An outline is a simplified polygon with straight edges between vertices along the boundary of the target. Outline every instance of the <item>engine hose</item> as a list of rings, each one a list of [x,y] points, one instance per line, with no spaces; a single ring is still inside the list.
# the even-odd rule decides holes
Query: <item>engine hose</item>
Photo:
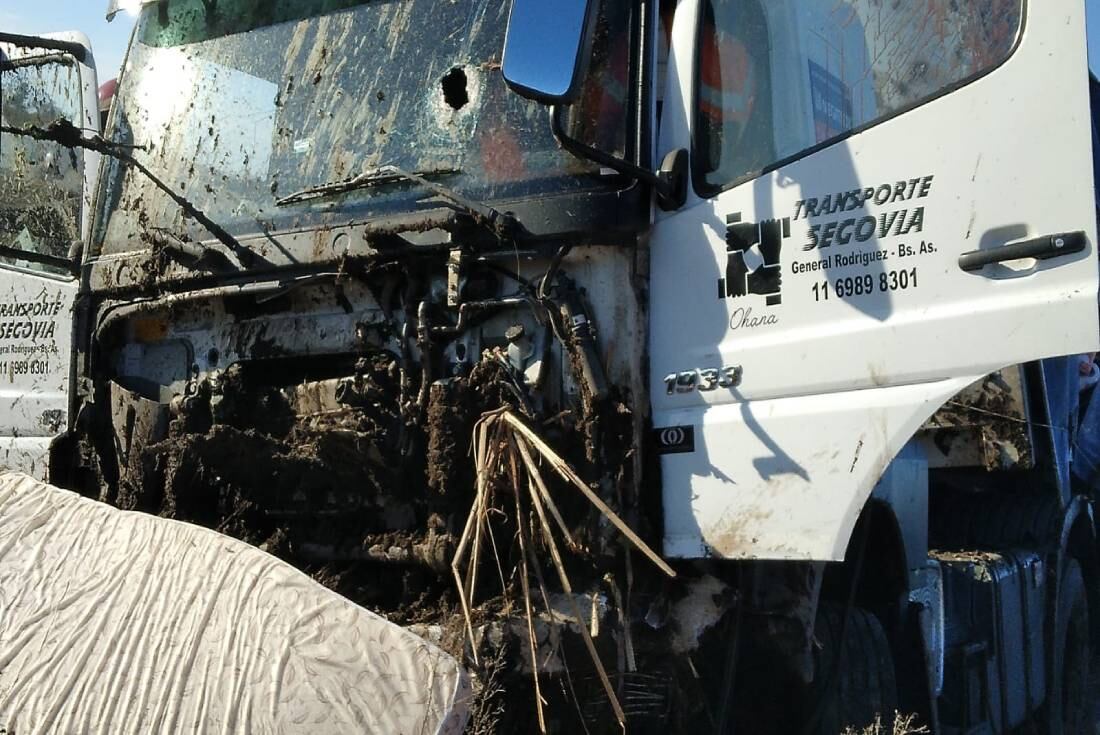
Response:
[[[548,295],[548,290],[556,275],[564,258],[572,250],[572,244],[565,244],[559,248],[551,260],[546,272],[540,281],[537,294],[539,299],[546,299]]]
[[[575,355],[582,378],[588,389],[593,401],[599,402],[605,399],[609,392],[606,380],[598,354],[591,324],[583,310],[579,297],[575,289],[568,288],[560,305],[566,328],[572,332]]]
[[[417,344],[420,351],[421,382],[417,400],[418,411],[426,410],[432,377],[431,366],[431,346],[430,327],[428,317],[429,302],[423,299],[419,304],[417,312]]]

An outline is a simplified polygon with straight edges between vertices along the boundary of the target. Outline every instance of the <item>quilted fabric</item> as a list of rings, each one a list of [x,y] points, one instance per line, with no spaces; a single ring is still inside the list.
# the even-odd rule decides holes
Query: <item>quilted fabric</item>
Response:
[[[333,593],[294,568],[257,549],[204,528],[138,513],[124,512],[17,474],[0,475],[0,726],[19,733],[378,733],[382,735],[458,735],[465,726],[469,693],[468,678],[456,660],[422,639]]]

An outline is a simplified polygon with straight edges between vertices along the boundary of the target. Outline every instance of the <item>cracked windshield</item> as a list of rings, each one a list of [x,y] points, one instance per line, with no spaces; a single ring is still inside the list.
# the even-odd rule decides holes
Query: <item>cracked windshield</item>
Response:
[[[28,137],[0,134],[0,248],[10,248],[45,256],[65,259],[73,241],[78,239],[83,179],[83,156],[81,151],[64,147],[55,142],[34,140]],[[57,53],[14,58],[12,46],[0,45],[0,67],[3,71],[3,103],[0,107],[0,125],[12,127],[45,127],[57,120],[78,120],[81,108],[81,87],[78,69],[67,56]],[[64,273],[66,269],[57,265],[32,262],[0,254],[0,262],[53,273]]]
[[[325,0],[277,5],[250,1],[175,0],[145,7],[140,16],[128,62],[130,72],[108,132],[115,142],[134,147],[134,155],[166,183],[235,236],[316,226],[388,212],[440,205],[427,188],[394,176],[350,191],[303,198],[300,192],[395,165],[482,202],[603,186],[597,167],[563,151],[552,136],[547,109],[507,91],[499,70],[509,2],[450,3]],[[103,252],[143,248],[157,229],[189,239],[208,239],[210,234],[138,172],[111,161],[105,178]],[[592,113],[569,116],[590,122],[588,138],[616,148],[625,146],[624,104],[590,83],[581,101]]]

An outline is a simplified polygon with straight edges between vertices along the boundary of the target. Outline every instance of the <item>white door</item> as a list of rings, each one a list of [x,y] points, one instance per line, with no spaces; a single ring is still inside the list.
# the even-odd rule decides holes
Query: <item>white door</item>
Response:
[[[79,285],[68,261],[75,242],[84,239],[90,219],[90,199],[99,165],[99,155],[13,134],[0,134],[0,468],[24,471],[45,479],[50,441],[67,428],[72,346],[73,306]],[[6,128],[46,127],[61,118],[90,133],[98,132],[97,81],[88,41],[82,34],[68,33],[37,39],[0,35],[0,74],[2,78],[0,120]]]
[[[855,520],[886,466],[924,420],[957,390],[987,372],[1017,362],[1096,349],[1098,341],[1095,203],[1092,178],[1084,6],[1080,0],[994,0],[885,3],[873,0],[686,0],[678,6],[674,25],[660,153],[683,146],[692,152],[693,184],[687,205],[659,220],[652,239],[651,386],[656,442],[662,454],[666,554],[687,557],[842,559]]]

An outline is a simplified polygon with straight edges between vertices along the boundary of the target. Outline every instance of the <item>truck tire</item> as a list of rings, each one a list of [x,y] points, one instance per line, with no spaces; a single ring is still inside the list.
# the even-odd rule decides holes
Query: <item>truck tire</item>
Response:
[[[819,647],[815,659],[815,678],[811,696],[811,727],[807,731],[816,735],[838,735],[850,727],[858,732],[880,720],[886,733],[892,732],[897,704],[897,686],[893,658],[885,632],[877,617],[865,610],[856,607],[850,610],[842,648],[840,639],[844,617],[845,606],[823,601],[819,606],[815,627],[815,638]]]
[[[1091,717],[1091,699],[1089,691],[1089,667],[1090,651],[1089,614],[1083,576],[1079,565],[1075,560],[1069,559],[1058,593],[1056,623],[1057,627],[1051,639],[1053,654],[1047,701],[1040,715],[1039,730],[1044,735],[1075,735],[1092,732]]]

